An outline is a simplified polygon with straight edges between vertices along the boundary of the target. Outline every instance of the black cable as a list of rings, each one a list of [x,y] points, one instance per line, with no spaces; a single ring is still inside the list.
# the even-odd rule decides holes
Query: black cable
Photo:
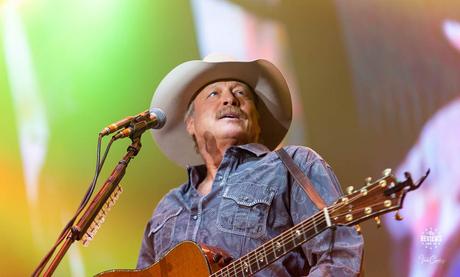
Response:
[[[102,169],[103,166],[105,162],[105,160],[108,154],[110,148],[112,144],[115,140],[113,136],[112,138],[109,142],[107,146],[104,154],[101,161],[100,162],[100,168]]]
[[[335,226],[333,226],[329,229],[331,229],[331,239],[329,243],[328,253],[330,261],[333,265],[333,252],[332,252],[334,247],[335,241],[336,231],[337,227]]]
[[[98,139],[96,155],[96,167],[92,182],[90,184],[77,210],[74,215],[65,226],[58,237],[54,245],[41,261],[40,263],[31,276],[38,276],[43,270],[45,266],[49,261],[56,249],[69,234],[74,223],[77,218],[90,200],[93,193],[100,173],[103,165],[108,154],[110,148],[114,140],[112,137],[106,148],[101,162],[101,150],[102,136],[99,134]]]

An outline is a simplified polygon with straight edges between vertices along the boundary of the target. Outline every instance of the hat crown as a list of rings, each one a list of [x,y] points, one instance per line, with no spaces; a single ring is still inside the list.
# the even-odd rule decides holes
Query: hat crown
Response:
[[[205,58],[204,56],[203,61],[208,62],[232,62],[237,61],[235,58],[229,55],[221,53],[209,53]]]

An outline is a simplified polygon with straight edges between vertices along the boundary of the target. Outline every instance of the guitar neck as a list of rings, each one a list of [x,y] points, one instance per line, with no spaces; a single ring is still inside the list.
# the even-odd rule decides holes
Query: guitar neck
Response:
[[[298,246],[304,243],[323,231],[330,226],[328,208],[325,209],[316,213],[315,215],[287,230],[278,236],[260,246],[254,250],[234,261],[232,263],[211,275],[215,277],[220,276],[249,276],[254,274],[264,268],[291,251]]]

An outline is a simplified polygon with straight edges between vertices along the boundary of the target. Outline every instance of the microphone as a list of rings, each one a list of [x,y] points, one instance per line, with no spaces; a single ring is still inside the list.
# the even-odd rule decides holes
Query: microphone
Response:
[[[160,129],[165,125],[166,121],[166,115],[161,109],[157,108],[153,108],[153,109],[145,111],[134,116],[129,116],[110,125],[102,129],[102,131],[98,134],[101,136],[105,136],[121,129],[126,129],[116,135],[120,137],[114,138],[116,139],[128,136],[134,131],[139,131],[142,127],[144,131],[151,128],[156,129]],[[121,136],[123,132],[126,134]]]

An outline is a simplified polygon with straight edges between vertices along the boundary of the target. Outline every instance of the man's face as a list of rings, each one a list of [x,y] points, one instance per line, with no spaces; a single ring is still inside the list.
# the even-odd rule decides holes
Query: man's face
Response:
[[[194,105],[192,114],[186,120],[186,124],[188,133],[196,138],[198,145],[203,142],[212,137],[217,141],[224,139],[234,139],[240,144],[253,142],[257,142],[260,134],[260,128],[258,122],[258,114],[255,104],[255,97],[250,89],[246,84],[236,81],[220,81],[210,84],[203,88],[197,95],[191,104]]]

